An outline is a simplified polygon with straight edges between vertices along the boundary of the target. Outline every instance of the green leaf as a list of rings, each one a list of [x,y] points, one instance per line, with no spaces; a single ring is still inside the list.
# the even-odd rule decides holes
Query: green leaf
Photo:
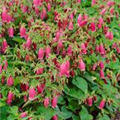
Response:
[[[61,111],[64,113],[63,116],[66,120],[67,119],[71,117],[72,116],[72,112],[70,112],[70,111],[66,109],[66,106],[62,106]]]
[[[75,85],[85,93],[86,93],[88,89],[88,85],[85,79],[84,79],[80,77],[75,78],[77,79],[73,79],[72,83]]]
[[[83,105],[82,108],[82,109],[79,114],[81,119],[82,120],[93,120],[93,116],[90,115],[87,110]]]
[[[103,116],[98,119],[99,120],[110,120],[109,116],[105,114]]]
[[[76,115],[72,115],[72,120],[80,120],[80,117]]]
[[[45,108],[44,106],[40,106],[39,108],[38,106],[37,113],[38,114],[39,114],[44,117],[45,120],[50,120],[56,113],[57,115],[57,112],[51,108]]]

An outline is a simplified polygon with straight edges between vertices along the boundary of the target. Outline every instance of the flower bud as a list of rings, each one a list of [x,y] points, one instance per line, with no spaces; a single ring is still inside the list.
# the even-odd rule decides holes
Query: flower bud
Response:
[[[0,65],[0,75],[2,72],[2,65]]]
[[[71,30],[73,30],[73,23],[71,22],[70,21],[68,29]]]
[[[13,98],[13,94],[10,90],[7,97],[7,102],[10,106],[11,105]]]
[[[29,90],[29,100],[33,100],[36,96],[36,92],[34,88],[32,86]]]
[[[54,96],[52,100],[52,108],[55,108],[57,105],[57,96]]]
[[[87,102],[89,106],[92,106],[93,100],[93,98],[92,97],[88,97]]]
[[[11,75],[7,80],[7,84],[8,86],[12,86],[14,83],[13,77]]]
[[[100,103],[98,108],[102,110],[104,108],[105,104],[105,100],[103,99]]]
[[[29,114],[27,112],[23,112],[22,114],[21,112],[20,118],[23,118],[27,116]]]
[[[49,47],[48,46],[45,50],[46,58],[48,58],[51,53],[51,48]]]
[[[41,47],[38,52],[38,59],[42,60],[44,56],[44,51]]]
[[[100,78],[103,79],[104,79],[104,71],[102,70],[100,70]]]
[[[21,38],[25,38],[26,36],[26,28],[23,26],[21,26],[20,29],[20,36]]]
[[[52,118],[52,120],[58,120],[57,114],[56,116],[55,114]]]
[[[47,108],[49,104],[49,98],[48,97],[44,99],[44,106]]]
[[[13,27],[11,27],[8,29],[9,37],[13,37],[14,35],[14,31]]]
[[[85,64],[82,59],[79,61],[79,68],[81,71],[85,71]]]

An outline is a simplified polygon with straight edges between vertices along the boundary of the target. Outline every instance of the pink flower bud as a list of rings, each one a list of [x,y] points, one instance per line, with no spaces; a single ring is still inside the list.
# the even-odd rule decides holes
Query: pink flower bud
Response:
[[[78,25],[81,27],[85,26],[87,23],[87,22],[88,21],[84,20]]]
[[[89,106],[92,106],[93,100],[93,98],[92,97],[88,97],[87,102]]]
[[[2,21],[3,22],[7,22],[7,18],[8,16],[6,7],[3,7],[3,11],[1,15]]]
[[[82,59],[79,61],[79,68],[81,71],[85,71],[85,64]]]
[[[1,52],[4,54],[8,46],[7,41],[5,39],[2,43]]]
[[[100,103],[98,108],[101,109],[103,109],[105,105],[105,100],[103,99]]]
[[[9,35],[9,37],[13,37],[14,35],[14,31],[13,27],[11,27],[8,29]]]
[[[52,118],[52,120],[58,120],[57,114],[56,116],[55,114]]]
[[[42,85],[38,85],[37,88],[38,93],[41,94],[44,90],[45,85],[43,83]]]
[[[44,51],[41,47],[38,52],[38,59],[42,60],[44,56]]]
[[[35,7],[35,11],[36,15],[39,15],[39,8],[37,7]]]
[[[25,94],[23,100],[24,98],[24,102],[26,102],[28,99],[26,95]]]
[[[48,58],[51,53],[51,48],[49,47],[48,46],[45,50],[46,58]]]
[[[21,112],[20,118],[23,118],[27,116],[29,114],[27,112],[23,112],[22,114]]]
[[[0,75],[2,72],[2,65],[0,65]]]
[[[60,37],[60,31],[57,31],[56,34],[56,39],[58,40]]]
[[[55,108],[57,105],[57,96],[54,96],[52,100],[52,108]]]
[[[28,7],[23,5],[21,7],[22,12],[25,13],[27,12]]]
[[[105,52],[103,44],[100,44],[99,49],[100,54],[103,55],[105,54]]]
[[[51,4],[49,3],[48,2],[47,7],[48,11],[51,11]]]
[[[96,3],[96,0],[92,0],[92,5],[93,7]]]
[[[113,40],[113,33],[109,31],[108,31],[105,36],[107,39],[112,40]]]
[[[67,53],[69,56],[72,55],[72,48],[70,44],[67,50]]]
[[[92,68],[92,70],[96,70],[97,64],[95,63]]]
[[[14,83],[13,77],[11,75],[7,80],[7,84],[8,86],[12,86]]]
[[[45,8],[43,8],[42,13],[41,11],[40,17],[42,20],[47,17],[47,13]]]
[[[82,17],[81,13],[78,17],[77,22],[80,27],[80,23],[82,22]]]
[[[47,108],[49,104],[49,98],[48,97],[44,99],[44,106]]]
[[[100,70],[100,78],[103,79],[104,79],[104,71],[102,70]]]
[[[13,98],[13,94],[10,90],[7,97],[7,102],[10,106],[11,105]]]
[[[38,75],[42,74],[44,69],[42,68],[38,68],[36,71],[37,76]]]
[[[5,80],[5,76],[2,76],[2,81],[1,79],[2,86],[4,84]]]
[[[73,23],[71,22],[70,21],[68,29],[71,30],[73,30]]]
[[[26,48],[30,49],[29,48],[31,47],[32,41],[28,36],[26,43]]]
[[[82,52],[84,54],[88,53],[87,52],[87,51],[86,47],[84,43],[81,44]]]
[[[110,10],[110,14],[113,15],[114,12],[114,8],[111,8]]]
[[[94,32],[96,31],[96,27],[94,22],[92,22],[90,26],[91,31]]]
[[[104,69],[104,63],[102,61],[99,63],[100,69]]]
[[[41,4],[41,0],[33,0],[33,5],[36,6],[40,6]]]
[[[107,6],[111,7],[112,6],[116,3],[113,1],[108,1]]]
[[[95,49],[97,53],[98,51],[99,53],[99,45],[97,45]]]
[[[58,49],[59,49],[63,48],[63,44],[62,40],[59,40],[58,43]]]
[[[81,0],[77,0],[77,3],[81,3]]]
[[[21,82],[20,87],[22,91],[27,91],[29,88],[28,84],[22,83]]]
[[[25,38],[26,36],[26,28],[23,26],[21,26],[20,29],[20,36],[21,38]]]
[[[64,76],[69,77],[70,70],[69,72],[70,64],[68,60],[67,62],[66,62],[61,65],[60,66],[60,74],[59,72],[60,76],[66,75]]]
[[[104,7],[100,13],[102,15],[104,15],[106,11],[106,7],[105,9]]]
[[[34,88],[32,86],[29,90],[29,100],[33,100],[36,96],[36,92]]]

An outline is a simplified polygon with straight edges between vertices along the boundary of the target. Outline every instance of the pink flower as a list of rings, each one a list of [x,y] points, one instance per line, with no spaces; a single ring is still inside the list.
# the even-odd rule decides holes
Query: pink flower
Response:
[[[44,106],[47,108],[49,104],[49,98],[48,97],[44,99]]]
[[[88,97],[87,100],[89,106],[92,106],[93,100],[93,98],[92,97]]]
[[[14,83],[13,77],[11,75],[7,80],[7,84],[8,86],[12,86]]]
[[[47,7],[48,11],[51,11],[51,4],[49,3],[48,2]]]
[[[38,52],[38,59],[42,60],[44,56],[44,51],[41,47]]]
[[[100,44],[99,49],[100,54],[103,55],[105,54],[105,52],[103,44]]]
[[[42,74],[44,69],[42,68],[38,68],[36,71],[37,76],[38,75]]]
[[[45,50],[46,58],[48,58],[51,53],[51,48],[49,47],[48,46]]]
[[[42,85],[38,85],[37,88],[38,93],[41,94],[43,92],[45,85],[43,83]]]
[[[104,79],[104,71],[102,70],[100,70],[100,78],[103,79]]]
[[[20,118],[23,118],[27,116],[29,114],[27,112],[23,112],[22,114],[21,112]]]
[[[104,15],[106,11],[106,7],[105,9],[104,7],[100,13],[102,15]]]
[[[51,102],[52,105],[52,108],[55,108],[57,105],[57,96],[54,96],[52,100],[52,104]]]
[[[28,7],[23,5],[21,7],[22,12],[25,13],[27,12]]]
[[[88,53],[87,52],[87,51],[86,47],[84,43],[81,44],[82,52],[84,54]]]
[[[96,27],[94,22],[91,22],[90,28],[92,32],[95,32],[96,31]]]
[[[2,72],[2,65],[0,65],[0,75]]]
[[[77,23],[80,27],[80,23],[82,22],[82,15],[80,13],[77,20]]]
[[[37,7],[35,7],[35,11],[36,15],[39,15],[39,8]]]
[[[92,0],[92,5],[93,7],[96,3],[96,0]]]
[[[69,56],[72,55],[72,48],[70,44],[69,47],[67,49],[67,53]]]
[[[110,10],[110,14],[113,15],[114,12],[114,8],[111,8]]]
[[[56,116],[55,114],[52,118],[52,120],[58,120],[57,114]]]
[[[95,63],[92,68],[92,70],[96,70],[97,64]]]
[[[59,72],[60,76],[66,75],[64,76],[69,77],[70,71],[69,72],[70,65],[69,61],[67,61],[61,65],[60,66],[60,74]]]
[[[57,31],[56,34],[56,39],[58,40],[60,37],[60,31]]]
[[[28,84],[22,83],[21,82],[20,87],[22,91],[27,91],[29,88]]]
[[[105,105],[105,100],[103,99],[100,103],[98,108],[101,109],[103,109]]]
[[[13,27],[11,27],[8,29],[9,35],[9,37],[13,37],[14,35],[14,31]]]
[[[36,92],[34,88],[32,86],[29,90],[29,100],[33,100],[36,96]]]
[[[105,36],[107,39],[112,40],[113,40],[113,33],[109,31],[108,31]]]
[[[87,23],[87,22],[88,21],[84,20],[78,25],[81,27],[85,26]]]
[[[36,6],[36,7],[41,5],[41,0],[33,0],[33,5]]]
[[[32,41],[28,36],[26,43],[26,48],[30,49],[32,42]]]
[[[43,21],[44,17],[45,19],[47,15],[46,9],[44,7],[40,15],[40,17]]]
[[[62,40],[59,40],[58,43],[58,49],[61,48],[59,49],[63,48],[63,44]]]
[[[25,38],[26,36],[26,28],[22,25],[20,28],[20,36],[21,38]]]
[[[13,98],[13,94],[10,90],[7,97],[7,102],[10,106],[11,105]]]
[[[104,69],[104,63],[102,61],[99,63],[100,69]]]
[[[81,71],[85,71],[85,64],[82,59],[79,61],[79,68]]]
[[[71,22],[70,21],[68,29],[71,30],[73,30],[73,23]]]
[[[6,7],[3,7],[3,11],[1,15],[2,21],[3,22],[7,22],[8,16]]]
[[[116,3],[113,1],[108,1],[107,6],[111,7],[112,6]]]
[[[2,53],[4,54],[8,46],[7,41],[5,39],[2,43],[1,50]]]
[[[77,0],[77,3],[81,3],[81,0]]]

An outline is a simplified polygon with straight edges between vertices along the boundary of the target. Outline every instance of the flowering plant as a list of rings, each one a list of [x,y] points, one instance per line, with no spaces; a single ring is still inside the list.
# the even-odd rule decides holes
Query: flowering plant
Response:
[[[120,11],[120,5],[119,0],[112,1],[104,0],[63,0],[4,0],[1,12],[0,45],[0,87],[1,85],[0,95],[1,119],[4,120],[8,119],[9,120],[23,119],[36,120],[38,119],[43,120],[47,120],[51,119],[55,120],[59,119],[88,120],[96,119],[103,120],[109,120],[111,116],[114,116],[116,109],[120,107],[120,88],[119,84],[120,80]]]

